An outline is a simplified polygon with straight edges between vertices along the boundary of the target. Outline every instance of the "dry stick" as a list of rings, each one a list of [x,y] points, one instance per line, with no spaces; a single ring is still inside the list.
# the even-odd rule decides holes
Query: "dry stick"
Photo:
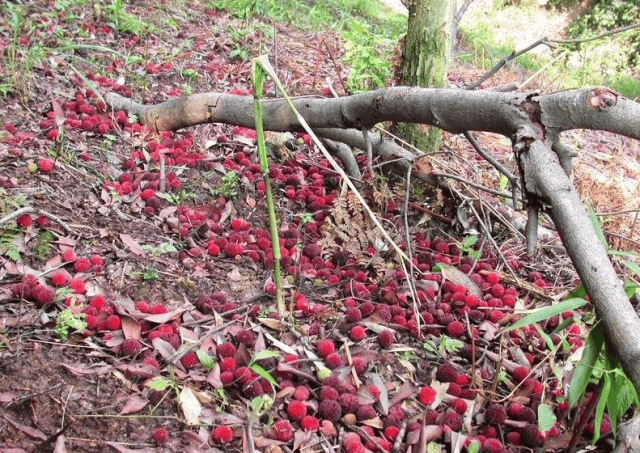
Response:
[[[341,176],[363,207],[372,221],[387,241],[401,257],[409,262],[412,267],[413,265],[406,255],[393,240],[381,224],[351,180],[348,176],[326,149],[320,140],[294,106],[281,83],[277,77],[267,57],[263,55],[257,59],[258,63],[263,67],[265,71],[274,81],[284,96],[292,112],[299,123],[312,138],[324,156],[330,163],[336,172]]]
[[[394,453],[398,453],[400,451],[401,445],[405,435],[406,429],[408,424],[408,420],[406,416],[403,420],[397,436],[392,448],[392,452]]]
[[[409,234],[408,216],[409,198],[409,191],[411,178],[411,174],[413,166],[410,164],[407,170],[405,200],[405,207],[403,215],[404,224],[406,236],[407,249],[409,260],[412,261],[412,251],[411,242]],[[401,262],[413,300],[413,307],[416,320],[416,327],[418,332],[420,332],[421,326],[421,318],[418,303],[417,292],[410,274],[406,268],[405,264],[401,260]]]
[[[330,48],[324,38],[323,37],[322,41],[325,46],[326,49],[334,67],[338,75],[338,79],[342,87],[345,94],[349,93],[341,75],[341,72],[339,66],[336,62]]]
[[[493,195],[508,198],[512,198],[512,195],[492,189],[483,186],[472,182],[458,176],[450,174],[434,172],[430,174],[435,177],[441,177],[453,179],[459,181],[476,189],[484,191]]]
[[[365,143],[366,150],[367,164],[367,168],[372,179],[374,175],[373,166],[372,147],[367,128],[363,126],[362,131]]]
[[[66,233],[80,235],[80,234],[68,226],[64,220],[57,216],[41,209],[37,209],[32,207],[23,207],[1,218],[0,219],[0,226],[23,214],[28,213],[33,213],[44,216],[52,220],[60,225],[64,229]]]

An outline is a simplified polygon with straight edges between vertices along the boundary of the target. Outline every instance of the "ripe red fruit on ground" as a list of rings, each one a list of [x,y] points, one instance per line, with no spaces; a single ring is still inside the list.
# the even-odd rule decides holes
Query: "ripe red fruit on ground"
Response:
[[[418,399],[421,403],[425,405],[429,405],[435,401],[435,398],[437,394],[436,390],[428,386],[426,386],[421,389],[418,395]]]
[[[37,165],[40,170],[41,171],[46,173],[51,172],[54,168],[55,164],[54,160],[48,158],[44,158],[39,160]]]
[[[64,286],[69,280],[69,276],[66,272],[62,271],[57,271],[50,275],[50,280],[52,285],[56,287]]]
[[[134,356],[141,352],[142,347],[140,343],[137,339],[133,338],[128,338],[130,339],[125,339],[121,346],[121,351],[122,355],[129,356]]]
[[[326,364],[328,368],[333,369],[340,367],[343,363],[342,357],[338,354],[336,353],[332,353],[325,357],[325,364]]]
[[[310,392],[309,388],[303,385],[299,385],[301,386],[297,386],[293,395],[293,399],[300,401],[304,401],[308,400],[310,396]]]
[[[366,331],[364,327],[360,326],[355,326],[351,329],[350,334],[351,341],[358,342],[362,340],[366,337]]]
[[[511,374],[512,374],[513,379],[518,383],[524,381],[527,377],[529,373],[529,371],[526,367],[522,366],[521,366],[514,369]]]
[[[217,351],[218,355],[222,358],[227,357],[234,357],[236,353],[236,347],[230,342],[224,342],[219,345],[218,344]]]
[[[467,409],[467,404],[465,400],[460,398],[456,398],[451,402],[450,406],[454,411],[463,416]]]
[[[495,438],[489,438],[482,442],[482,451],[486,453],[502,453],[504,449],[503,445],[502,445],[501,441]]]
[[[244,245],[230,242],[225,245],[224,250],[225,253],[228,257],[233,258],[240,255],[244,252]]]
[[[152,314],[162,314],[167,313],[167,309],[162,304],[158,303],[153,305],[149,307],[149,313]]]
[[[71,262],[76,261],[77,257],[75,251],[72,249],[66,249],[62,254],[62,260],[65,262]]]
[[[54,129],[51,129],[47,134],[48,138],[53,141],[57,140],[57,139],[59,135],[58,131]]]
[[[218,426],[211,431],[211,437],[214,442],[218,444],[227,444],[233,440],[233,432],[230,427],[224,425]]]
[[[354,369],[357,375],[362,375],[366,369],[367,367],[367,363],[365,359],[361,357],[353,357],[352,361]]]
[[[488,408],[485,415],[487,423],[500,424],[504,423],[507,417],[507,413],[505,407],[501,404],[495,403]]]
[[[75,279],[70,280],[68,284],[69,288],[73,289],[77,294],[83,294],[86,292],[86,288],[85,284],[83,280],[79,278],[75,278]]]
[[[458,375],[458,371],[452,364],[448,363],[444,363],[438,368],[435,376],[438,381],[443,382],[455,382]]]
[[[149,199],[154,196],[155,196],[155,191],[152,189],[146,189],[142,191],[140,195],[140,198],[145,201]]]
[[[507,433],[505,437],[505,441],[510,444],[519,445],[521,441],[521,437],[519,433],[515,431],[514,431]]]
[[[324,386],[320,389],[319,396],[320,401],[323,401],[329,399],[333,400],[337,400],[339,398],[339,394],[337,390],[332,387],[328,386]]]
[[[350,432],[344,434],[342,441],[342,445],[345,452],[352,452],[359,445],[363,445],[360,436],[356,433]]]
[[[337,401],[330,399],[324,399],[320,404],[318,408],[318,412],[323,418],[332,422],[339,420],[342,416],[342,410],[340,405]]]
[[[458,338],[464,335],[466,331],[466,326],[463,322],[457,321],[452,321],[454,322],[449,323],[446,328],[447,334],[454,338]]]
[[[378,415],[377,414],[376,410],[374,409],[372,405],[360,405],[356,411],[356,417],[358,421],[369,420],[374,418]]]
[[[16,219],[16,222],[19,227],[26,228],[32,225],[33,221],[32,217],[28,214],[23,214]]]
[[[188,351],[180,360],[180,361],[184,367],[187,370],[195,368],[199,363],[199,360],[196,353],[193,351]]]
[[[335,352],[335,345],[333,341],[329,339],[324,339],[319,342],[318,341],[317,350],[318,355],[322,358],[324,358],[331,354]]]
[[[148,313],[150,309],[150,308],[149,304],[145,301],[142,300],[135,303],[135,305],[136,309],[143,313]]]
[[[345,315],[348,322],[353,323],[359,322],[362,318],[362,314],[359,308],[355,307],[350,307],[345,311]]]
[[[290,420],[295,421],[300,421],[307,413],[307,406],[303,402],[296,400],[289,402],[286,411],[288,416]]]
[[[492,272],[485,275],[485,280],[489,283],[493,285],[500,283],[501,279],[499,275],[495,273]]]
[[[448,410],[441,418],[440,425],[449,427],[453,431],[460,431],[463,425],[463,418],[459,414],[452,410]]]
[[[53,301],[55,293],[53,289],[49,288],[48,286],[40,285],[39,284],[32,288],[31,293],[32,291],[32,296],[37,303],[41,306],[43,306]]]
[[[74,270],[77,272],[86,272],[91,268],[91,264],[88,259],[82,258],[80,258],[75,261],[74,266]]]
[[[378,333],[378,341],[381,347],[386,348],[388,348],[393,344],[394,340],[394,336],[392,332],[388,330],[384,330]]]
[[[116,315],[111,315],[106,318],[105,323],[105,328],[112,331],[120,329],[121,325],[121,321],[119,317]]]
[[[167,442],[169,438],[169,434],[166,428],[162,427],[161,427],[154,429],[152,436],[156,444],[163,444]]]
[[[300,424],[301,428],[306,431],[315,431],[319,429],[319,421],[316,417],[309,415],[304,416],[300,422]]]
[[[340,405],[342,409],[343,413],[355,413],[360,405],[357,396],[354,394],[348,393],[344,393],[339,396],[337,400]]]
[[[391,425],[393,426],[387,426],[384,430],[384,434],[387,439],[391,441],[395,441],[399,433],[399,427],[395,426]]]
[[[289,441],[293,436],[293,427],[288,421],[284,420],[279,420],[274,423],[274,432],[276,439],[280,441],[285,442]]]
[[[220,362],[220,368],[221,372],[229,371],[233,372],[237,367],[236,360],[232,357],[224,357]]]
[[[89,261],[93,266],[100,267],[104,264],[104,259],[99,255],[95,255],[94,253],[89,259]]]
[[[159,369],[159,365],[158,361],[154,358],[152,357],[145,357],[142,361],[143,364],[147,365],[156,369]]]
[[[544,442],[544,436],[539,430],[537,426],[533,424],[528,424],[525,428],[520,431],[522,445],[529,448],[536,448],[541,446]]]

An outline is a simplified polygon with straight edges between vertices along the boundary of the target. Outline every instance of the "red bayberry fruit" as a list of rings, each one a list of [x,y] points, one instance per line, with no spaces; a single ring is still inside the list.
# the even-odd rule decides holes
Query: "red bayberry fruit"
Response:
[[[55,293],[53,289],[52,289],[47,286],[41,285],[38,284],[31,289],[31,293],[34,300],[41,306],[43,306],[53,301]]]
[[[316,417],[309,415],[304,416],[300,422],[300,424],[301,428],[306,431],[317,431],[319,428],[319,421]]]
[[[149,313],[152,314],[162,314],[167,313],[167,309],[162,304],[158,303],[149,307]]]
[[[528,424],[525,428],[520,431],[522,445],[529,448],[536,448],[542,446],[544,442],[544,438],[542,434],[539,430],[537,426],[533,424]]]
[[[121,354],[125,356],[134,356],[140,353],[142,348],[141,344],[137,339],[133,338],[128,338],[130,339],[125,339],[121,346]]]
[[[423,404],[428,406],[429,405],[434,402],[437,394],[436,390],[428,386],[426,386],[421,389],[418,395],[418,400]]]
[[[32,217],[28,214],[23,214],[16,219],[16,222],[19,227],[26,228],[32,225],[33,221]]]
[[[121,321],[119,317],[116,315],[111,315],[106,318],[105,323],[105,328],[108,330],[114,331],[120,329],[121,325]]]
[[[86,292],[86,288],[85,284],[83,280],[79,278],[75,278],[71,280],[70,280],[68,284],[69,288],[73,289],[77,294],[83,294]]]
[[[394,336],[392,332],[388,330],[384,330],[378,333],[378,341],[381,347],[386,348],[388,348],[393,344],[394,340]]]
[[[343,413],[355,413],[360,405],[357,396],[354,394],[348,393],[344,393],[339,396],[337,400],[341,407]]]
[[[50,275],[50,280],[52,285],[56,287],[64,286],[69,280],[69,276],[66,272],[62,271],[57,271]]]
[[[454,411],[463,416],[467,409],[467,404],[465,400],[460,398],[456,398],[451,402],[450,406]]]
[[[345,315],[348,322],[353,323],[359,322],[362,318],[362,314],[359,308],[355,307],[350,307],[345,311]]]
[[[528,377],[529,371],[526,367],[522,366],[515,368],[512,372],[512,376],[515,381],[519,383],[523,381]]]
[[[369,420],[375,418],[377,415],[376,410],[374,409],[372,405],[360,405],[356,411],[356,417],[358,421]]]
[[[276,439],[283,442],[286,442],[292,439],[293,435],[293,427],[288,421],[284,420],[279,420],[274,423],[273,429]]]
[[[342,358],[339,354],[335,353],[332,353],[325,357],[325,362],[328,368],[333,369],[340,367],[343,363]]]
[[[503,405],[496,403],[488,408],[485,415],[486,421],[489,423],[497,424],[501,424],[505,422],[507,415],[506,410]]]
[[[320,401],[323,401],[329,399],[333,400],[337,400],[339,398],[339,394],[338,392],[335,388],[328,386],[324,386],[320,389],[319,396]]]
[[[154,429],[152,436],[156,444],[161,445],[159,444],[163,444],[167,442],[169,438],[169,434],[166,428],[162,427],[161,427]]]
[[[54,168],[55,164],[54,160],[48,158],[44,158],[39,160],[37,165],[40,170],[41,171],[46,173],[51,172]]]
[[[233,432],[230,427],[225,425],[221,425],[223,426],[218,426],[211,431],[211,437],[214,442],[218,444],[227,444],[233,440]]]
[[[332,340],[328,339],[323,339],[318,343],[317,348],[318,357],[324,358],[331,354],[335,352],[335,345]]]
[[[91,268],[91,264],[88,259],[83,258],[79,258],[75,261],[74,266],[74,270],[77,272],[86,272]]]
[[[295,421],[300,421],[307,413],[307,406],[303,402],[296,400],[291,401],[287,407],[287,414],[290,420]]]
[[[458,375],[458,371],[452,364],[448,363],[444,363],[438,368],[435,376],[438,381],[443,382],[455,382]]]
[[[462,428],[463,424],[463,418],[459,414],[452,410],[448,410],[439,420],[440,425],[449,427],[453,431],[458,431]]]
[[[447,335],[448,333],[451,337],[456,338],[460,337],[464,335],[466,331],[466,327],[464,323],[459,321],[454,321],[450,323],[446,326]]]
[[[71,262],[76,261],[77,257],[75,251],[72,249],[66,249],[62,254],[62,260],[65,262]]]
[[[155,358],[151,357],[145,357],[142,361],[142,363],[158,370],[159,368],[159,364],[157,360]]]
[[[199,364],[199,360],[196,353],[193,351],[188,351],[180,360],[181,364],[183,365],[185,369],[189,370],[194,368]]]
[[[355,326],[351,329],[350,333],[350,337],[354,342],[358,342],[362,340],[366,337],[366,331],[364,327],[360,326]]]
[[[323,418],[332,422],[339,420],[342,416],[342,410],[340,405],[337,401],[330,399],[324,399],[320,404],[318,408],[318,412]]]
[[[221,372],[229,371],[233,372],[237,367],[236,360],[232,357],[224,357],[220,362],[220,368]]]
[[[218,355],[222,358],[227,357],[234,357],[236,353],[236,347],[230,342],[224,342],[219,345],[218,346],[217,351]]]
[[[494,285],[500,283],[501,279],[499,275],[495,273],[492,272],[485,275],[485,280],[492,285]]]
[[[502,453],[504,449],[503,445],[498,439],[494,438],[486,438],[482,444],[482,453]]]
[[[224,250],[225,253],[228,257],[233,258],[240,255],[244,252],[244,246],[241,244],[230,242],[225,245]]]

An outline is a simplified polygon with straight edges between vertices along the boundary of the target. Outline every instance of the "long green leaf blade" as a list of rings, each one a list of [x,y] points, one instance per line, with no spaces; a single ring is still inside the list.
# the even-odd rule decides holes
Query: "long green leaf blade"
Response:
[[[599,323],[593,327],[585,344],[581,360],[578,364],[574,373],[569,391],[569,406],[572,407],[578,402],[584,393],[593,371],[594,366],[597,360],[604,343],[604,334],[602,325]]]
[[[519,321],[508,327],[506,331],[514,330],[523,326],[539,322],[567,311],[573,310],[581,307],[587,303],[587,301],[578,297],[577,299],[569,299],[553,305],[551,306],[542,308],[531,313]]]

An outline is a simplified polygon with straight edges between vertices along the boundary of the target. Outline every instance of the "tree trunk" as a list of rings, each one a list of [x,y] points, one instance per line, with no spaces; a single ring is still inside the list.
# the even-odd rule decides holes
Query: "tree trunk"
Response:
[[[407,86],[414,86],[440,88],[444,86],[451,52],[452,36],[452,22],[454,10],[454,2],[446,0],[413,0],[409,5],[407,36],[403,53],[402,76],[401,84]],[[412,123],[398,124],[395,129],[396,134],[400,136],[418,148],[427,152],[436,152],[440,144],[441,136],[440,129],[428,126],[428,132],[422,126]]]
[[[567,250],[599,315],[603,318],[607,340],[613,345],[626,373],[640,393],[640,319],[628,300],[603,247],[600,243],[576,192],[565,171],[570,155],[563,155],[557,141],[560,132],[576,128],[605,130],[640,140],[640,105],[606,89],[565,91],[544,95],[479,91],[395,87],[341,98],[325,99],[300,98],[294,101],[295,106],[318,136],[343,142],[353,147],[363,148],[362,128],[386,121],[412,122],[431,125],[453,133],[476,130],[500,133],[511,139],[521,167],[524,190],[528,198],[548,207]],[[175,99],[153,106],[145,106],[111,93],[106,98],[113,108],[126,110],[140,117],[142,123],[158,130],[173,130],[208,122],[222,122],[254,128],[253,98],[210,93]],[[278,131],[300,131],[300,127],[284,100],[264,101],[264,129]],[[401,158],[406,165],[413,164],[414,172],[424,179],[438,180],[429,174],[430,168],[390,140],[370,135],[374,151]]]

